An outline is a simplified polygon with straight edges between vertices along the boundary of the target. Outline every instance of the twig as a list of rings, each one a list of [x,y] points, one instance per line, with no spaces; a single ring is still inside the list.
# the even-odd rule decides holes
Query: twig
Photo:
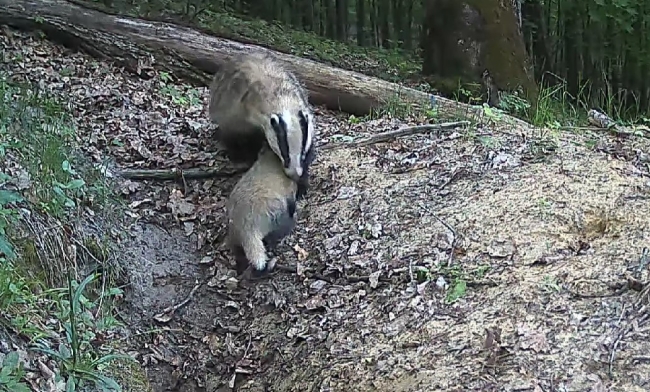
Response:
[[[447,228],[452,234],[451,249],[447,265],[447,267],[451,267],[453,262],[454,252],[459,238],[458,233],[456,229],[440,218],[427,207],[421,204],[420,207],[424,209],[427,212],[435,219]]]
[[[339,148],[360,147],[393,140],[397,138],[430,132],[430,131],[447,129],[470,125],[470,121],[460,121],[456,122],[435,124],[430,124],[408,127],[385,132],[362,139],[356,141],[339,143],[329,143],[320,147],[320,149],[325,150]]]
[[[192,289],[186,298],[181,302],[172,306],[166,308],[161,312],[155,315],[154,319],[158,321],[165,322],[169,321],[175,311],[188,304],[192,299],[195,293],[203,284],[207,282],[207,280],[205,280],[196,284]],[[163,317],[168,313],[168,318]]]
[[[175,168],[171,169],[135,169],[123,170],[118,173],[123,178],[134,180],[184,180],[214,178],[222,178],[231,177],[245,172],[245,169],[229,170],[228,171],[221,169],[180,169]]]
[[[644,247],[642,251],[642,254],[639,261],[639,264],[636,271],[638,276],[639,276],[646,267],[650,261],[650,252],[648,248]]]
[[[648,310],[644,307],[642,307],[636,312],[643,315],[634,323],[628,322],[624,328],[620,328],[610,353],[609,360],[609,371],[610,377],[613,373],[613,364],[616,356],[616,352],[620,343],[627,333],[631,331],[634,328],[640,326],[644,323],[650,318],[650,314],[645,312]],[[624,306],[621,313],[621,317],[619,319],[619,325],[623,317],[626,307]]]
[[[233,176],[244,173],[247,169],[239,169],[226,171],[222,169],[184,169],[173,168],[171,169],[129,169],[120,171],[119,175],[123,178],[134,180],[157,180],[161,181],[170,180],[182,180],[186,186],[185,180],[215,178],[224,178]],[[319,149],[326,150],[338,148],[360,147],[392,140],[401,137],[424,133],[436,130],[447,129],[470,125],[470,121],[460,121],[448,123],[431,124],[409,127],[385,132],[366,138],[351,142],[339,143],[329,143],[319,147]]]

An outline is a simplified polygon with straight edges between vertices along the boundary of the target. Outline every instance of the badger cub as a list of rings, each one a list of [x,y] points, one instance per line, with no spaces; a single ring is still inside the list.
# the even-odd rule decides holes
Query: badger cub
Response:
[[[258,159],[234,187],[226,204],[228,220],[228,232],[227,243],[234,255],[239,273],[243,272],[248,264],[252,265],[254,274],[258,275],[272,270],[274,266],[268,264],[266,251],[272,251],[282,239],[291,233],[295,226],[296,214],[296,203],[297,183],[285,175],[282,162],[268,146],[264,145],[260,151]]]

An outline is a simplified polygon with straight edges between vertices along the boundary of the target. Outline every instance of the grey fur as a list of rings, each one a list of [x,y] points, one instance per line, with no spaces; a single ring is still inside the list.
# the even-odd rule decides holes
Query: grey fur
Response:
[[[210,87],[209,115],[211,120],[219,125],[216,138],[224,145],[232,160],[253,162],[265,141],[276,154],[284,162],[276,134],[271,124],[272,117],[276,122],[281,118],[287,129],[288,157],[290,162],[284,168],[285,174],[295,180],[302,176],[305,166],[300,156],[303,138],[298,112],[302,111],[308,119],[308,133],[306,151],[314,146],[314,118],[306,91],[294,74],[285,68],[279,61],[269,54],[261,53],[237,55],[228,60],[214,77]]]
[[[273,250],[282,239],[291,233],[295,225],[296,199],[297,183],[285,175],[281,161],[266,145],[260,152],[258,160],[252,166],[242,177],[233,189],[226,205],[228,220],[228,245],[233,252],[239,269],[245,264],[251,264],[255,270],[260,271],[267,269],[267,258],[266,251]]]

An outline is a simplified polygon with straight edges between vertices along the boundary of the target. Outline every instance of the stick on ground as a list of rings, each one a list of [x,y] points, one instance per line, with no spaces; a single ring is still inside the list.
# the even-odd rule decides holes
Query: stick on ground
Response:
[[[352,142],[338,143],[329,143],[319,148],[325,150],[339,148],[360,147],[390,141],[402,137],[425,133],[438,130],[451,129],[460,127],[470,126],[470,121],[457,121],[459,122],[454,122],[435,124],[429,124],[402,128],[385,132]]]
[[[234,170],[212,169],[174,169],[143,169],[123,170],[118,174],[123,178],[134,180],[165,180],[196,179],[219,178],[231,177],[246,171],[244,169]]]
[[[172,169],[157,169],[123,170],[120,173],[121,177],[133,180],[156,180],[163,181],[167,180],[221,178],[231,177],[245,172],[245,169],[232,170],[214,169],[187,169],[185,170],[174,168]],[[469,121],[454,122],[435,124],[429,124],[402,128],[385,132],[355,141],[342,143],[328,143],[319,148],[325,150],[340,148],[361,147],[393,140],[398,138],[440,130],[469,126]]]

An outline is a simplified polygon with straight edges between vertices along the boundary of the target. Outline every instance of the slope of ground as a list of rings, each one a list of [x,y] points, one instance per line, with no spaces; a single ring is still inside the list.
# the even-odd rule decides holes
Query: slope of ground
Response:
[[[497,128],[488,122],[464,129],[421,135],[355,149],[338,148],[321,152],[314,166],[313,190],[301,208],[298,229],[279,250],[279,265],[296,266],[296,272],[279,271],[265,280],[238,282],[223,246],[223,205],[237,177],[173,183],[122,181],[121,188],[138,223],[131,225],[121,261],[131,280],[122,317],[129,327],[124,339],[145,368],[156,391],[431,391],[553,391],[641,391],[650,388],[648,301],[648,260],[650,176],[647,138],[620,139],[606,134],[577,134]],[[81,146],[96,161],[109,157],[120,167],[157,168],[209,166],[229,168],[212,143],[205,113],[206,91],[175,85],[168,76],[151,73],[147,81],[40,40],[17,36],[5,49],[7,58],[23,59],[7,64],[11,73],[66,96],[77,115]],[[402,121],[386,119],[359,122],[319,111],[320,144],[363,136],[402,126]]]

